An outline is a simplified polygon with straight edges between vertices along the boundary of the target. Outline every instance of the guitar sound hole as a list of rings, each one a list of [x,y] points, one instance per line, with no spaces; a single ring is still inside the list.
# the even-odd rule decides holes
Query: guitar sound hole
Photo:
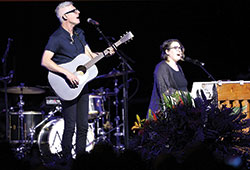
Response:
[[[86,73],[86,69],[87,70],[85,66],[81,65],[77,67],[76,71],[83,71],[81,72]]]

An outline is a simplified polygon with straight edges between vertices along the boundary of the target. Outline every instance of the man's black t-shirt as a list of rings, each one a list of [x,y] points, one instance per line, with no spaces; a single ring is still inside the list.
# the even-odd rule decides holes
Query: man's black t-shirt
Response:
[[[78,28],[74,28],[74,33],[72,37],[72,40],[70,34],[63,28],[60,26],[50,37],[45,49],[46,50],[52,51],[54,53],[54,57],[53,55],[52,59],[55,63],[60,64],[66,63],[71,61],[77,56],[80,54],[85,52],[84,47],[87,43],[86,44],[84,32],[82,29]]]

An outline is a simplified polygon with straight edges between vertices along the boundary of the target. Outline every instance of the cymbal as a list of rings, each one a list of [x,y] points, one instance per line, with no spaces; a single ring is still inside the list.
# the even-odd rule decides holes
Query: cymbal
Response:
[[[121,72],[117,70],[114,70],[110,72],[110,73],[102,75],[96,77],[97,79],[100,78],[109,78],[121,76],[127,73],[125,72]],[[135,72],[132,70],[130,70],[126,72],[129,73],[127,74]]]
[[[7,89],[7,93],[16,94],[41,94],[45,92],[46,91],[40,88],[35,87],[19,86],[14,86],[12,87],[8,87]],[[1,90],[0,88],[1,93],[2,92],[6,91],[2,88]]]

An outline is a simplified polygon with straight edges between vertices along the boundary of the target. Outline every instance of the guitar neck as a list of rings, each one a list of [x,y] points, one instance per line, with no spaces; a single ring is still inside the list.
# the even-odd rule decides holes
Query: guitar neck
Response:
[[[100,54],[94,58],[90,60],[90,61],[85,64],[85,67],[88,69],[91,67],[100,60],[104,57],[104,54],[102,53]]]
[[[106,50],[103,51],[105,52],[103,52],[94,58],[90,60],[90,61],[85,64],[85,67],[88,69],[104,57],[105,57],[105,56],[108,52],[107,48]],[[122,42],[118,41],[112,45],[115,47],[118,47],[121,43]]]

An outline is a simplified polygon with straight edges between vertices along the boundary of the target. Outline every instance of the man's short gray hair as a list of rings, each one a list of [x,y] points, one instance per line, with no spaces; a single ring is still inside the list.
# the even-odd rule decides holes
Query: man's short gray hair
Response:
[[[60,9],[68,6],[73,5],[73,2],[69,1],[66,1],[61,3],[56,7],[55,11],[56,15],[61,23],[63,20],[62,16],[64,15],[63,11],[60,10]]]

